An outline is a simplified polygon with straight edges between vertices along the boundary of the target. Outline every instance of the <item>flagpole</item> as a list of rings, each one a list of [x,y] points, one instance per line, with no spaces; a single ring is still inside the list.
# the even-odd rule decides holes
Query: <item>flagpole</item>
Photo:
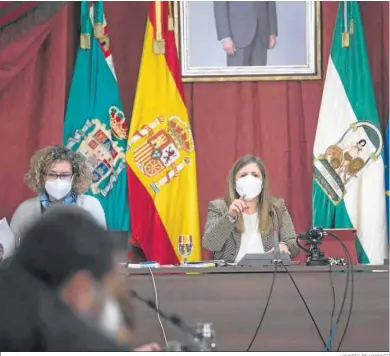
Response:
[[[384,153],[385,161],[385,188],[386,204],[387,230],[388,228],[387,235],[387,240],[388,240],[386,253],[386,257],[384,260],[384,265],[389,265],[390,249],[390,201],[389,203],[390,195],[390,166],[389,168],[390,162],[390,126],[389,128],[390,122],[390,114],[388,120],[386,127],[385,138],[385,155]]]
[[[344,1],[343,6],[344,4],[344,31],[342,35],[342,47],[345,48],[349,47],[349,40],[348,21],[348,1]]]

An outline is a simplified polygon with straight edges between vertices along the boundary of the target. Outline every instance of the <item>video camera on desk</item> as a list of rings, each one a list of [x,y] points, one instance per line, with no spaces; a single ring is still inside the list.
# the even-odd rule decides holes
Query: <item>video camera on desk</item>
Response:
[[[300,261],[305,263],[309,266],[322,266],[330,264],[329,258],[333,259],[341,257],[346,257],[342,242],[348,251],[351,257],[352,264],[358,264],[358,259],[355,245],[355,241],[357,237],[357,231],[354,229],[332,229],[313,226],[306,232],[298,234],[296,239],[298,246],[306,253],[306,261]],[[300,243],[305,242],[304,246]]]

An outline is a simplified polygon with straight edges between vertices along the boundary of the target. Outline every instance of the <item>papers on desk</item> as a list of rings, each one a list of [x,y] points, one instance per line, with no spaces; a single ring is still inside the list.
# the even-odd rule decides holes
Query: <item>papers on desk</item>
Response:
[[[186,267],[190,267],[194,266],[199,267],[199,264],[200,265],[208,265],[216,267],[226,266],[226,262],[223,260],[208,260],[204,261],[200,261],[188,262]],[[200,266],[201,267],[206,267],[204,266]],[[209,267],[209,266],[205,266],[207,267]]]
[[[142,267],[138,264],[133,264],[127,263],[123,263],[123,264],[126,268],[133,269],[139,269]]]
[[[210,262],[197,262],[193,263],[189,262],[185,265],[178,266],[178,267],[193,268],[210,268],[217,267],[216,263]]]
[[[16,247],[16,242],[13,234],[10,228],[6,219],[7,218],[4,218],[0,220],[0,262],[13,255]]]
[[[138,264],[133,264],[129,263],[127,264],[127,268],[131,268],[130,269],[134,268],[138,269],[139,268],[159,268],[160,266],[160,264],[156,262],[142,262]]]
[[[220,267],[230,265],[234,265],[232,264],[226,263],[225,261],[221,260],[208,260],[210,261],[205,261],[189,262],[188,261],[186,265],[161,265],[158,263],[153,261],[149,262],[142,262],[138,264],[126,263],[125,263],[120,264],[124,266],[129,269],[152,268],[205,268]]]

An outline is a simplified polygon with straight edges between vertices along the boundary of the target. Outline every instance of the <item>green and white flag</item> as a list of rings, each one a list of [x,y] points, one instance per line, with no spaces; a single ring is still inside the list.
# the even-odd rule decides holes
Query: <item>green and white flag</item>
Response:
[[[374,94],[359,7],[357,1],[345,1],[340,3],[336,21],[324,88],[314,146],[313,179],[313,225],[328,228],[356,228],[358,236],[356,247],[360,263],[384,264],[387,231],[386,222],[386,209],[384,191],[384,175],[383,142]]]
[[[80,17],[81,28],[80,45],[77,52],[76,63],[69,95],[64,125],[64,143],[68,148],[80,153],[91,166],[92,174],[92,184],[87,194],[94,196],[100,201],[105,212],[107,223],[107,227],[111,230],[130,231],[130,225],[126,163],[125,156],[126,152],[128,128],[125,121],[111,50],[108,28],[104,12],[104,1],[82,1]]]

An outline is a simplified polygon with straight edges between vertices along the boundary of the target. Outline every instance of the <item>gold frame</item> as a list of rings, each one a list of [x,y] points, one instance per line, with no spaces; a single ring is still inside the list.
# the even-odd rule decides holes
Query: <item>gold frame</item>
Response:
[[[235,82],[239,81],[243,82],[252,81],[275,81],[298,80],[318,80],[322,79],[322,69],[321,65],[322,61],[322,52],[321,54],[322,41],[321,32],[322,34],[321,21],[321,3],[319,0],[315,0],[315,66],[316,74],[299,74],[295,75],[291,74],[285,75],[263,75],[259,76],[253,75],[249,76],[245,75],[241,76],[216,76],[192,77],[182,76],[182,82]],[[179,59],[181,62],[181,56],[179,31],[180,27],[179,8],[179,3],[183,1],[172,1],[174,6],[173,5],[174,26],[175,38]]]

